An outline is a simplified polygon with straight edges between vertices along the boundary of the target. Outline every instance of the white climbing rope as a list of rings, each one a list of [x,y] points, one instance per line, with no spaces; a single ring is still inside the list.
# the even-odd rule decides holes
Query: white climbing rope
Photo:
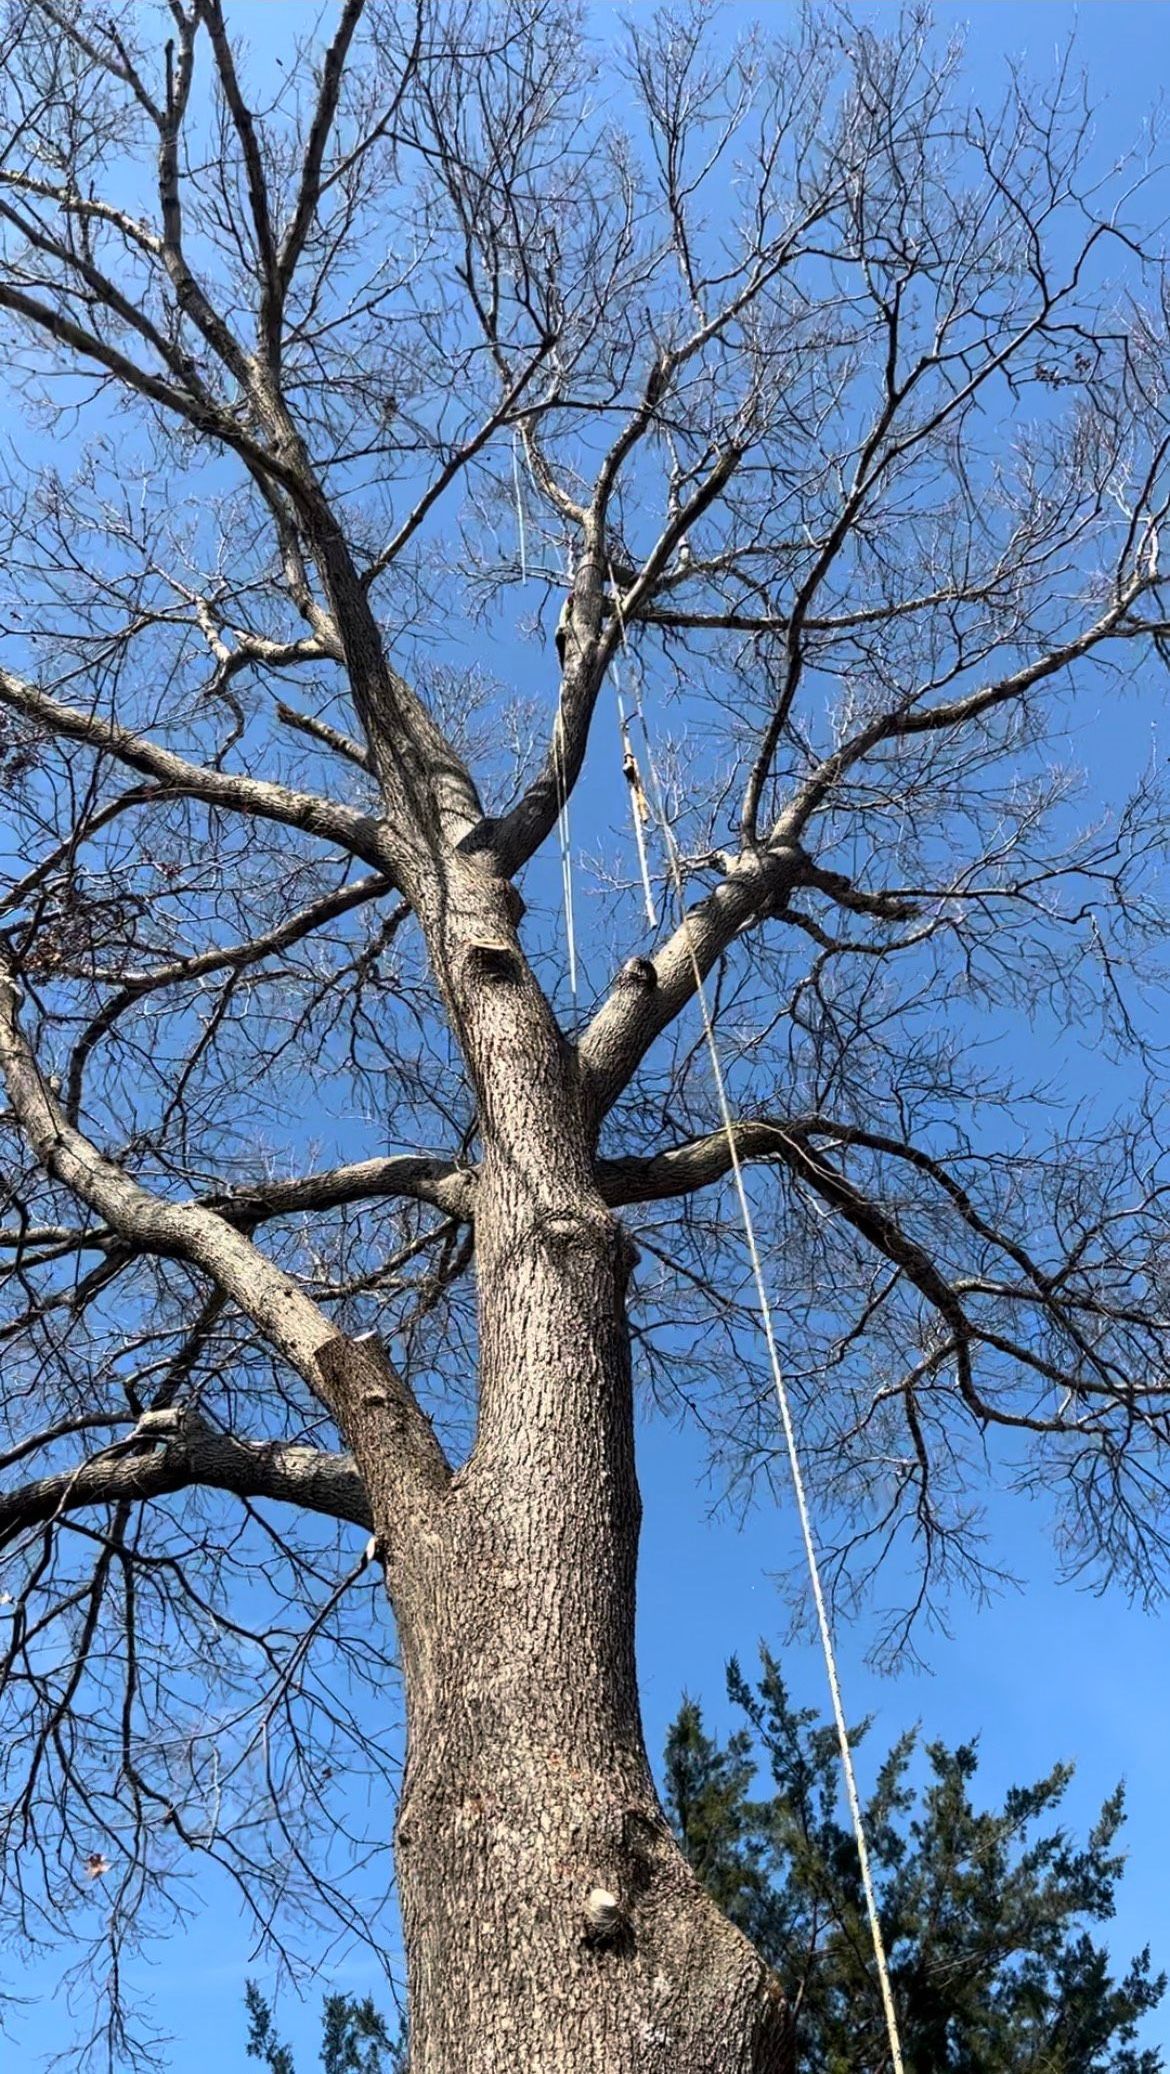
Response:
[[[526,529],[521,484],[519,454],[519,437],[514,429],[512,439],[512,470],[521,576],[522,582],[527,583],[527,574]]]
[[[641,724],[650,801],[661,833],[690,963],[751,1266],[761,1323],[765,1339],[795,1497],[830,1694],[849,1809],[857,1849],[868,1920],[894,2074],[905,2074],[901,2043],[843,1703],[832,1634],[791,1408],[776,1340],[771,1307],[749,1199],[737,1147],[734,1125],[702,971],[688,917],[680,854],[666,810],[643,703],[640,699],[636,709]],[[610,572],[623,652],[630,659],[620,595]]]
[[[616,660],[613,669],[622,756],[622,770],[630,791],[631,808],[646,916],[652,930],[657,929],[657,916],[645,839],[645,824],[649,816],[649,807],[631,742],[625,705]]]
[[[557,810],[558,842],[562,883],[562,896],[567,946],[570,992],[575,1012],[578,999],[578,976],[571,842],[565,760],[562,691],[559,686],[553,737],[553,757],[557,791]],[[512,475],[521,579],[528,582],[527,541],[520,466],[520,449],[518,434],[513,430],[512,445]]]
[[[559,688],[553,739],[558,808],[558,829],[562,882],[562,894],[567,946],[570,993],[575,1011],[577,1006],[578,994],[576,939],[575,930],[573,874],[568,799],[564,750],[563,705]]]

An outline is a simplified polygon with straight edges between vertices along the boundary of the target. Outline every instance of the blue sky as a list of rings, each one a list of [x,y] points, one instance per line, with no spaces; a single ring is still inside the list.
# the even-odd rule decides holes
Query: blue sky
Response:
[[[987,1606],[954,1600],[948,1609],[950,1632],[926,1636],[927,1674],[877,1675],[864,1660],[871,1635],[862,1627],[838,1636],[842,1676],[850,1716],[875,1715],[874,1757],[911,1721],[952,1742],[978,1735],[988,1796],[1067,1757],[1079,1767],[1068,1805],[1070,1819],[1083,1828],[1120,1777],[1128,1783],[1130,1867],[1112,1937],[1119,1959],[1151,1940],[1156,1961],[1170,1962],[1170,1801],[1165,1778],[1168,1707],[1165,1618],[1061,1584],[1043,1509],[993,1498],[991,1519],[996,1555],[1025,1582]],[[723,1665],[734,1652],[749,1666],[760,1638],[778,1643],[788,1616],[772,1577],[790,1567],[796,1549],[791,1508],[757,1508],[742,1522],[717,1504],[718,1492],[705,1482],[699,1442],[654,1422],[640,1436],[645,1519],[641,1576],[640,1653],[648,1740],[656,1753],[684,1686],[703,1700],[711,1723],[724,1724]],[[1073,34],[1092,86],[1103,158],[1133,143],[1167,80],[1167,10],[1161,0],[1092,0],[1076,9],[1055,0],[1010,5],[984,0],[982,5],[938,7],[939,32],[969,24],[966,75],[976,96],[996,99],[1007,59],[1024,55],[1040,69]],[[170,2061],[174,2074],[244,2065],[241,1995],[250,1964],[230,1902],[221,1892],[182,1940],[160,1950],[148,1979],[178,2037]],[[65,2046],[72,2026],[65,2005],[56,2000],[18,2026],[14,2066]],[[803,1642],[784,1650],[784,1669],[800,1703],[827,1706],[820,1655]],[[284,1996],[279,2028],[298,2049],[301,2074],[315,2064],[317,1994],[306,2008]],[[284,12],[273,0],[246,0],[233,11],[258,43]],[[369,1963],[356,1960],[335,1971],[341,1985],[374,1985]],[[1170,2050],[1170,2006],[1147,2033]],[[1156,716],[1135,712],[1131,748]],[[727,16],[738,23],[758,10],[737,0]]]

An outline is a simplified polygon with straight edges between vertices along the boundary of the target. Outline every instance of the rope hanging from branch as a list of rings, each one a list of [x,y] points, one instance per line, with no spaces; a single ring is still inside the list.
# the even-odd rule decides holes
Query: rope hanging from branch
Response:
[[[631,741],[618,668],[615,660],[613,669],[622,756],[622,771],[630,792],[631,809],[642,887],[645,912],[651,929],[656,930],[658,920],[649,867],[645,830],[650,817],[650,809]]]
[[[562,899],[566,936],[570,993],[575,1012],[578,1004],[578,971],[574,907],[574,893],[565,752],[562,672],[558,684],[558,698],[553,734],[553,758],[557,797],[558,844],[562,883]],[[516,516],[517,538],[522,582],[527,583],[527,541],[520,467],[520,441],[514,429],[512,437],[512,477]],[[568,557],[568,590],[571,595],[573,577],[571,551]]]
[[[894,2074],[905,2074],[899,2030],[850,1744],[833,1639],[790,1402],[778,1350],[771,1307],[750,1204],[736,1142],[735,1130],[706,989],[688,918],[681,857],[665,807],[665,796],[657,768],[642,699],[635,708],[641,725],[650,798],[641,792],[660,829],[679,917],[693,973],[698,1004],[748,1253],[794,1492],[831,1701],[850,1816],[858,1854],[868,1922]],[[623,652],[630,659],[621,599],[610,572]],[[640,829],[639,812],[635,809],[635,827]]]
[[[577,1006],[578,991],[572,856],[564,745],[563,703],[560,687],[554,729],[554,759],[556,774],[558,810],[558,834],[562,881],[562,897],[567,945],[570,994],[575,1011]]]

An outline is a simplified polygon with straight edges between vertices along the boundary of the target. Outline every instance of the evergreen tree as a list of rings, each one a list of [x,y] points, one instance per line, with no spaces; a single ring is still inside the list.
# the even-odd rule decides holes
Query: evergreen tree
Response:
[[[1152,1974],[1147,1948],[1118,1980],[1092,1929],[1112,1916],[1124,1859],[1117,1842],[1124,1817],[1121,1788],[1108,1798],[1083,1847],[1055,1823],[1073,1768],[1059,1763],[1040,1782],[1011,1790],[998,1811],[979,1810],[972,1799],[977,1747],[925,1743],[926,1782],[912,1783],[920,1739],[913,1732],[898,1740],[882,1765],[866,1813],[866,1825],[908,2074],[1162,2074],[1163,2053],[1135,2042],[1139,2021],[1162,1998],[1166,1976]],[[723,1743],[706,1733],[699,1705],[686,1699],[669,1733],[666,1755],[666,1803],[683,1848],[711,1894],[775,1967],[792,2001],[800,2074],[888,2074],[889,2056],[853,1834],[838,1816],[839,1762],[834,1729],[792,1705],[775,1661],[764,1652],[759,1687],[751,1688],[733,1661],[728,1688],[746,1723]],[[753,1789],[761,1765],[770,1772],[773,1791],[758,1797]]]
[[[331,1993],[325,1997],[322,2015],[322,2045],[320,2059],[324,2074],[407,2074],[406,2042],[402,2031],[395,2039],[369,1996],[360,1999],[344,1993]],[[271,2007],[253,1981],[246,1984],[245,1999],[249,2022],[247,2056],[262,2061],[270,2074],[297,2074],[289,2047],[278,2041]]]
[[[271,2007],[254,1983],[249,1980],[245,1988],[245,2001],[249,2022],[247,2057],[262,2061],[270,2074],[296,2074],[289,2049],[278,2041]]]
[[[406,2049],[403,2037],[392,2038],[385,2022],[368,1995],[360,2000],[348,1995],[336,1993],[326,1997],[324,2004],[322,2062],[325,2074],[406,2074]]]

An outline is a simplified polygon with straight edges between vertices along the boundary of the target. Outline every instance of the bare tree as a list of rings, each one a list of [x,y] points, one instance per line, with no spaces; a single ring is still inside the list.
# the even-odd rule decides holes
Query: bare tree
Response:
[[[915,1552],[923,1592],[980,1571],[976,1482],[986,1455],[1065,1502],[1066,1556],[1155,1592],[1165,1579],[1168,1413],[1163,1165],[1145,1001],[1160,978],[1166,812],[1154,771],[1119,814],[1083,825],[1068,736],[1161,664],[1169,368],[1165,301],[1138,174],[1099,185],[1076,80],[1013,83],[996,113],[975,113],[917,13],[881,37],[833,10],[776,43],[702,11],[638,17],[600,69],[588,22],[559,0],[338,5],[309,44],[249,56],[244,38],[275,12],[202,0],[105,8],[13,0],[4,20],[0,286],[9,382],[28,427],[7,453],[0,691],[3,799],[18,855],[4,876],[0,1048],[4,1080],[4,1893],[20,1936],[88,1938],[110,1988],[88,2046],[111,2067],[144,2050],[122,1983],[122,1955],[208,1861],[234,1881],[263,1936],[328,1908],[379,1944],[398,1651],[409,1735],[395,1831],[414,2074],[765,2074],[792,2061],[791,2020],[764,1965],[703,1895],[663,1823],[642,1741],[634,1660],[635,1388],[702,1419],[734,1475],[769,1478],[777,1443],[695,991],[704,976],[776,1302],[777,1328],[843,1604],[896,1540]],[[1012,1082],[1012,1030],[1086,1024],[1123,1075],[1124,1116]],[[577,999],[549,855],[568,799],[598,851],[593,898],[576,863]],[[640,888],[626,805],[639,819],[654,883]],[[367,1771],[370,1831],[351,1827]]]

